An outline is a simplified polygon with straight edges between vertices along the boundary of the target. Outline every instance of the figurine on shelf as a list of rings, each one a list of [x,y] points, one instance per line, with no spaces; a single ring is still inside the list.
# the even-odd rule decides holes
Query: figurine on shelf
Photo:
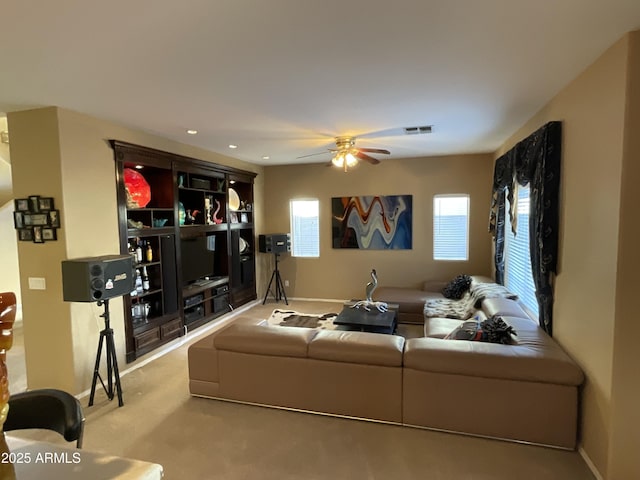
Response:
[[[218,213],[220,210],[221,206],[220,202],[216,199],[215,198],[216,208],[213,214],[213,222],[216,224],[220,224],[223,222],[223,218],[218,218]]]
[[[190,225],[195,224],[196,220],[196,216],[199,212],[199,210],[193,210],[193,214],[192,210],[188,209],[186,212],[185,223],[186,225]]]
[[[204,203],[205,205],[205,224],[210,225],[214,224],[213,223],[212,216],[211,197],[205,197]]]

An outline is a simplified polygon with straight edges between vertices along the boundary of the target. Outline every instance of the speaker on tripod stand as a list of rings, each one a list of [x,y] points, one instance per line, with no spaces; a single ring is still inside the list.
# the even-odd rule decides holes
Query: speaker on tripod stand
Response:
[[[263,253],[274,253],[275,266],[263,300],[264,305],[270,292],[278,303],[282,298],[288,306],[288,302],[278,267],[279,255],[283,253],[289,253],[291,249],[290,233],[280,233],[278,234],[269,234],[259,235],[259,251]],[[271,290],[273,285],[274,291]]]
[[[97,302],[98,306],[104,306],[104,312],[99,316],[104,319],[105,327],[101,332],[97,351],[90,397],[88,406],[92,406],[94,399],[97,382],[99,380],[109,399],[113,399],[117,393],[119,406],[123,406],[122,392],[113,334],[113,330],[110,325],[109,310],[109,299],[129,294],[134,288],[134,273],[133,260],[130,255],[108,255],[104,256],[80,258],[62,261],[63,299],[70,302]],[[103,345],[106,346],[107,386],[100,374],[99,370]]]

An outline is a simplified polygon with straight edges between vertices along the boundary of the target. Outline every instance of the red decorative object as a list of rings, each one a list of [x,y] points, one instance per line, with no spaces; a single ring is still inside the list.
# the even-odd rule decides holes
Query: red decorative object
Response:
[[[127,208],[144,208],[150,201],[151,197],[150,186],[142,175],[138,171],[128,168],[124,168],[124,181],[127,194]]]

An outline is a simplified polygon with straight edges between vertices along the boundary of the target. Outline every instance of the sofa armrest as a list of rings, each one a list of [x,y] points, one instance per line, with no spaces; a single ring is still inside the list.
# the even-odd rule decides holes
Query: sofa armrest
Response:
[[[228,324],[194,343],[190,346],[187,354],[188,358],[189,378],[192,380],[197,380],[205,382],[218,382],[218,352],[215,345],[215,341],[216,337],[226,330],[234,325],[261,325],[266,324],[266,320],[261,320],[248,317],[238,317]]]

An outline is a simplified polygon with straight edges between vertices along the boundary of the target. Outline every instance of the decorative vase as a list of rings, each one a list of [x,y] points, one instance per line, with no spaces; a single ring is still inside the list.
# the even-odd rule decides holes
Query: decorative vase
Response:
[[[179,225],[183,225],[185,224],[186,216],[186,211],[184,206],[182,202],[179,202]]]

